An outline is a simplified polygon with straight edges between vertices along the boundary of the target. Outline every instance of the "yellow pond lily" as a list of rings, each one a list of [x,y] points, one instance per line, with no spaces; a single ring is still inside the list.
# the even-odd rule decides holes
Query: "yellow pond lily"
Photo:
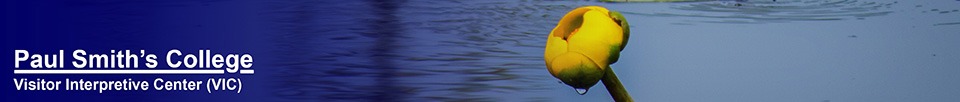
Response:
[[[610,69],[608,65],[617,62],[620,52],[626,44],[629,33],[628,25],[625,19],[620,13],[597,6],[585,6],[571,11],[564,16],[550,34],[548,38],[544,56],[547,67],[551,74],[566,84],[576,88],[581,88],[586,89],[596,84],[604,75]]]

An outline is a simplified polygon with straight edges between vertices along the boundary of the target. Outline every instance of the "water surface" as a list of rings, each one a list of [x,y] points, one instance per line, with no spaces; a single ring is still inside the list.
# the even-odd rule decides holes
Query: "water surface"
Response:
[[[263,2],[266,11],[263,18],[269,20],[269,34],[282,58],[287,60],[277,65],[282,73],[274,76],[283,79],[274,84],[280,87],[271,93],[284,101],[456,101],[547,101],[612,101],[603,87],[594,87],[585,95],[578,95],[574,89],[560,83],[546,72],[542,57],[546,37],[559,19],[567,12],[577,7],[596,5],[623,12],[630,23],[633,35],[619,62],[612,66],[634,99],[643,102],[703,102],[754,101],[795,102],[898,102],[909,101],[936,102],[957,101],[960,90],[956,72],[960,72],[960,22],[959,1],[829,0],[747,0],[639,3],[608,3],[593,1],[487,0],[330,1],[291,0]]]

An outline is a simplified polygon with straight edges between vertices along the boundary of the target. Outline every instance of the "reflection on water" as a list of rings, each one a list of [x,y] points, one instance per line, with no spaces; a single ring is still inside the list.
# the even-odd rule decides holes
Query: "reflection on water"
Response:
[[[679,17],[690,17],[707,18],[692,22],[717,23],[731,23],[748,24],[771,23],[778,23],[794,21],[824,21],[828,20],[863,19],[869,17],[886,15],[893,12],[885,8],[890,8],[890,6],[899,2],[880,2],[852,0],[781,0],[777,1],[769,0],[757,0],[753,1],[740,0],[736,1],[707,2],[671,7],[679,11],[664,13],[645,13],[627,12],[631,14],[654,16]],[[682,25],[687,23],[678,23]]]
[[[937,26],[944,25],[956,25],[960,24],[960,22],[950,22],[948,23],[941,23],[933,24]]]
[[[547,74],[542,63],[542,48],[545,41],[542,37],[547,35],[555,22],[563,13],[575,6],[551,5],[537,5],[513,1],[365,1],[334,2],[306,1],[291,1],[269,2],[273,11],[267,14],[281,16],[271,17],[278,37],[274,39],[281,48],[277,52],[284,53],[287,64],[280,65],[285,73],[279,74],[284,80],[277,85],[284,87],[274,93],[280,97],[292,100],[390,101],[395,100],[406,101],[429,100],[454,101],[499,101],[544,100],[545,96],[528,95],[520,96],[502,95],[507,93],[535,92],[539,90],[547,90],[546,85],[557,85],[556,80]]]
[[[557,88],[557,80],[548,74],[543,64],[542,53],[546,36],[564,14],[573,8],[590,4],[607,5],[593,1],[558,1],[440,0],[409,0],[401,1],[379,0],[358,1],[291,0],[265,2],[270,11],[263,14],[269,15],[272,38],[280,48],[276,50],[284,60],[278,69],[282,69],[275,95],[290,101],[328,100],[345,101],[521,101],[554,101],[551,96],[543,94],[549,90],[574,91],[567,88]],[[680,22],[677,24],[706,23],[733,23],[737,24],[776,23],[799,21],[831,21],[868,18],[893,13],[889,8],[898,2],[878,2],[851,0],[806,0],[744,1],[731,1],[685,2],[672,4],[670,12],[646,11],[641,9],[621,11],[632,15],[663,17],[686,17],[699,18],[690,22]],[[953,22],[937,25],[957,25]],[[624,3],[608,3],[620,5]]]

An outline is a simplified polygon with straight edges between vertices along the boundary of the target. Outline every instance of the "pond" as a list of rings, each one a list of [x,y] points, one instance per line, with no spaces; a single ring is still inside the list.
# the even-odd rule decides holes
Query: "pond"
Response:
[[[263,2],[265,11],[261,13],[266,22],[268,38],[279,58],[288,60],[274,64],[277,74],[270,76],[278,78],[270,94],[284,101],[454,101],[488,101],[505,102],[528,101],[558,102],[573,101],[603,102],[612,100],[604,87],[595,85],[586,95],[580,95],[572,88],[561,83],[547,72],[542,58],[547,36],[564,14],[577,7],[595,5],[622,12],[632,26],[630,42],[613,68],[634,100],[642,102],[901,102],[909,101],[930,102],[960,101],[960,79],[960,40],[960,1],[946,0],[732,0],[681,2],[613,3],[594,1],[505,0],[382,0],[364,1],[290,0]]]

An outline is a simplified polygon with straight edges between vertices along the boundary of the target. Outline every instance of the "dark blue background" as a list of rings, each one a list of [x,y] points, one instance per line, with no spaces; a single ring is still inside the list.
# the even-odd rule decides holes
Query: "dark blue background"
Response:
[[[178,101],[265,101],[268,93],[264,88],[270,80],[265,78],[271,73],[270,60],[274,60],[269,52],[272,48],[265,41],[262,28],[257,25],[257,7],[254,2],[242,1],[225,2],[204,0],[171,1],[165,0],[117,0],[73,1],[75,0],[53,1],[8,0],[3,2],[3,51],[8,53],[3,55],[4,78],[45,78],[49,80],[63,80],[63,78],[91,80],[119,80],[129,78],[151,82],[158,77],[168,80],[203,80],[213,77],[230,77],[241,78],[245,84],[241,93],[222,92],[208,93],[204,90],[187,92],[181,91],[157,91],[152,89],[147,91],[107,91],[100,93],[93,91],[65,91],[62,86],[60,91],[16,91],[9,80],[3,81],[4,101],[161,101],[165,102]],[[109,50],[127,50],[136,51],[141,49],[158,56],[159,65],[158,69],[169,68],[163,61],[167,50],[178,49],[185,53],[196,54],[198,49],[208,49],[215,53],[247,53],[254,56],[254,67],[258,73],[251,75],[230,74],[226,75],[12,75],[13,51],[18,49],[28,50],[32,54],[55,54],[57,50],[64,50],[66,69],[73,69],[69,62],[74,59],[68,55],[75,49],[85,49],[88,54],[97,53],[109,53]],[[24,61],[20,69],[29,68]],[[146,68],[141,64],[141,68]]]

